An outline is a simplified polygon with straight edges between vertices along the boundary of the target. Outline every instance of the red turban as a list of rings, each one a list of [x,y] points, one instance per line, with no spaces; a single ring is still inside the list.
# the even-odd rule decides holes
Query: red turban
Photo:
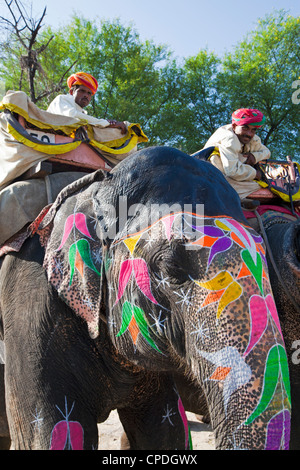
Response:
[[[235,111],[232,115],[232,123],[234,123],[240,126],[245,125],[249,125],[257,127],[261,127],[265,122],[265,118],[262,113],[258,110],[256,109],[251,109],[243,108]]]
[[[90,89],[94,95],[96,92],[98,87],[98,83],[96,79],[91,75],[87,73],[81,72],[79,72],[72,75],[68,78],[67,83],[68,87],[70,88],[76,85],[82,85]]]

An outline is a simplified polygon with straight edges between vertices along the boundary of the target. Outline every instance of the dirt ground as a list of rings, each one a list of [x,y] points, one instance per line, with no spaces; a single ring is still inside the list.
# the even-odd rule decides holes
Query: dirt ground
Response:
[[[113,411],[105,422],[98,426],[99,434],[99,450],[120,450],[120,440],[123,430],[122,426],[119,420],[117,412]],[[210,426],[199,421],[194,414],[188,412],[187,416],[191,432],[193,446],[193,450],[214,450],[214,438]]]

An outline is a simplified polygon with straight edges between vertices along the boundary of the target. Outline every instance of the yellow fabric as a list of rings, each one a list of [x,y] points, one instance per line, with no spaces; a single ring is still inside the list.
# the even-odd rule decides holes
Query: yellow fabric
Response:
[[[260,187],[261,186],[263,188],[267,188],[273,193],[280,197],[280,198],[286,202],[290,202],[290,196],[281,191],[280,190],[273,187],[267,183],[262,181],[257,181]],[[300,187],[299,190],[291,197],[293,201],[299,201],[300,199]],[[300,175],[300,166],[298,163],[294,162],[293,163],[297,166],[298,170],[298,171]]]
[[[0,103],[0,112],[6,109],[22,116],[26,121],[39,128],[45,130],[63,131],[68,137],[74,135],[74,129],[84,126],[88,128],[90,134],[96,134],[95,128],[87,123],[87,121],[83,119],[80,123],[69,124],[65,126],[60,124],[58,125],[50,124],[33,118],[30,114],[20,107],[13,103],[5,103],[4,100]],[[139,143],[148,141],[147,137],[141,129],[140,124],[130,124],[128,127],[128,131],[126,135],[109,141],[105,141],[105,145],[102,141],[91,139],[90,143],[99,149],[102,148],[113,154],[120,154],[125,153],[129,150],[119,149],[117,148],[120,147],[132,136],[136,137],[135,145],[130,144],[129,147],[132,148]],[[69,150],[54,152],[52,150],[46,151],[47,143],[41,147],[41,151],[51,154],[60,153],[64,153],[77,147],[78,145],[72,147],[73,143],[68,144],[61,144],[62,147],[66,145]],[[18,140],[22,138],[20,134],[9,126],[9,132]],[[132,127],[136,126],[140,129],[141,136],[137,136]],[[31,146],[33,148],[39,149],[35,147],[27,140],[23,139],[25,145]],[[106,131],[116,131],[116,129],[106,129]],[[97,130],[97,135],[99,134],[99,130]],[[58,146],[54,147],[58,149]]]
[[[116,155],[120,155],[124,153],[124,148],[122,147],[129,138],[130,141],[125,148],[127,152],[133,149],[138,143],[143,142],[147,142],[148,140],[147,136],[143,132],[139,124],[130,124],[128,127],[127,134],[123,138],[117,139],[107,142],[104,144],[92,139],[91,138],[90,144],[96,147],[105,151]],[[138,136],[133,128],[134,127],[138,127],[142,135]]]
[[[210,160],[214,155],[219,156],[220,156],[220,153],[218,147],[215,147],[213,151],[209,157],[208,160]]]
[[[136,147],[139,142],[147,142],[147,138],[143,132],[141,136],[137,136],[131,127],[137,124],[133,124],[129,126],[128,132],[124,138],[115,140],[109,142],[101,143],[91,139],[90,144],[99,149],[114,155],[121,155],[129,152]],[[37,151],[52,155],[58,155],[66,153],[77,148],[82,142],[78,141],[62,144],[53,145],[45,143],[41,144],[33,142],[22,135],[15,129],[12,126],[8,125],[8,131],[17,141],[22,143],[27,146],[32,148]],[[123,145],[129,138],[130,140],[126,147],[122,147]]]
[[[46,144],[38,144],[25,137],[19,133],[10,125],[8,125],[8,131],[17,141],[22,143],[27,146],[37,151],[45,153],[50,155],[63,154],[75,149],[81,144],[81,141],[77,141],[64,144],[54,145]]]
[[[45,142],[34,142],[30,136],[20,130],[5,114],[6,110],[21,116],[29,123],[42,131],[56,133],[60,131],[70,138],[74,138],[77,129],[84,126],[90,140],[90,145],[100,150],[110,163],[116,164],[138,148],[136,144],[149,141],[139,124],[126,123],[127,129],[126,135],[122,134],[120,129],[114,128],[103,128],[88,124],[86,120],[47,112],[40,109],[33,103],[24,92],[17,92],[9,91],[4,97],[0,105],[0,190],[19,177],[36,163],[47,159],[49,155],[61,155],[77,148],[81,145],[82,141],[77,141],[66,143],[53,144]]]
[[[49,122],[48,123],[42,120],[36,119],[25,109],[17,105],[12,102],[5,102],[5,96],[0,104],[0,112],[2,112],[6,109],[12,112],[21,115],[29,123],[44,130],[49,130],[60,131],[64,132],[68,136],[75,130],[82,126],[85,126],[87,123],[87,121],[83,119],[80,123],[78,120],[72,119],[68,119],[68,124],[66,125],[63,124],[63,120],[58,120],[58,123],[56,124]]]

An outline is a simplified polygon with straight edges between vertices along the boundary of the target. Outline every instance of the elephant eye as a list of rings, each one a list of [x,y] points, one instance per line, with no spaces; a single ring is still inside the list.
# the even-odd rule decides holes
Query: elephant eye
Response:
[[[191,260],[189,255],[183,244],[171,243],[151,255],[151,269],[153,273],[155,273],[156,278],[161,280],[165,279],[165,281],[172,285],[182,284],[190,279],[188,266],[191,265]]]

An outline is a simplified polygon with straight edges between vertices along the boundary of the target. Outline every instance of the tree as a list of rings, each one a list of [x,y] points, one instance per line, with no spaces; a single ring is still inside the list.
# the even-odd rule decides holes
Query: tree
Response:
[[[176,68],[171,58],[171,53],[166,46],[156,45],[151,41],[141,41],[137,32],[132,26],[124,27],[119,20],[109,21],[90,21],[75,15],[67,26],[54,31],[48,28],[43,32],[42,37],[45,41],[54,34],[53,40],[43,55],[41,62],[52,81],[61,74],[64,68],[69,67],[76,60],[76,66],[69,71],[84,70],[92,74],[97,80],[99,84],[98,91],[87,110],[91,114],[105,118],[112,118],[140,123],[146,133],[153,136],[153,143],[156,138],[156,131],[152,129],[153,122],[157,123],[161,111],[174,96]],[[55,96],[49,95],[47,102]],[[65,92],[67,88],[65,83]]]
[[[61,87],[66,71],[57,83],[51,85],[50,89],[45,89],[45,79],[47,75],[41,64],[40,58],[48,47],[54,36],[48,37],[46,41],[40,42],[38,37],[40,33],[46,13],[46,6],[38,19],[34,19],[27,11],[23,3],[18,0],[4,0],[8,9],[9,19],[0,15],[0,24],[2,28],[8,32],[8,38],[1,42],[1,61],[3,65],[0,76],[4,77],[9,76],[8,83],[16,83],[18,79],[18,89],[28,92],[32,101],[36,103],[49,94],[60,91]],[[43,87],[36,86],[43,83]]]
[[[93,101],[93,113],[105,118],[112,117],[122,120],[138,121],[145,125],[160,106],[165,98],[160,95],[164,84],[162,78],[165,68],[160,66],[163,61],[168,61],[170,53],[165,46],[157,46],[151,41],[142,42],[136,30],[130,26],[126,27],[121,24],[119,20],[109,21],[101,21],[99,26],[96,22],[89,22],[82,18],[75,16],[63,35],[68,45],[72,43],[72,48],[69,52],[69,57],[77,58],[78,62],[76,66],[93,74],[98,81],[99,85],[98,93]]]
[[[294,158],[299,158],[300,136],[300,126],[299,109],[292,99],[293,92],[292,85],[300,76],[299,52],[300,48],[300,18],[295,18],[281,11],[274,15],[267,15],[265,19],[259,20],[257,29],[249,34],[247,38],[238,45],[235,50],[224,58],[223,65],[222,89],[232,109],[243,107],[259,108],[266,116],[266,125],[260,133],[263,141],[271,150],[273,158],[282,159],[289,154]]]
[[[299,63],[300,20],[281,11],[260,20],[256,28],[228,54],[222,59],[207,50],[200,50],[196,56],[186,58],[180,63],[173,58],[173,54],[167,46],[155,44],[151,41],[141,41],[138,32],[131,26],[125,27],[119,20],[111,21],[88,20],[76,14],[67,26],[54,29],[42,25],[47,9],[36,21],[23,11],[9,19],[2,18],[9,36],[0,43],[0,77],[9,89],[21,89],[30,95],[40,108],[46,108],[52,99],[60,92],[68,92],[66,81],[68,73],[84,70],[94,75],[99,83],[99,90],[90,104],[88,112],[99,117],[139,122],[149,138],[149,145],[169,145],[179,148],[188,153],[193,153],[202,148],[215,129],[230,122],[232,112],[239,107],[259,108],[266,115],[267,124],[260,132],[263,141],[271,150],[274,158],[284,158],[288,153],[294,158],[299,158],[300,137],[299,109],[300,67]],[[29,49],[36,58],[31,69],[33,76],[33,87],[22,71],[22,57],[29,57]],[[19,0],[4,0],[9,8],[23,5]],[[28,45],[33,33],[34,42],[30,50]],[[24,46],[17,35],[27,38]]]
[[[178,136],[178,141],[183,149],[189,153],[193,153],[202,148],[209,137],[219,126],[223,124],[226,117],[226,101],[220,91],[220,67],[221,61],[214,53],[210,53],[206,50],[201,50],[196,56],[187,58],[183,64],[180,85],[178,92],[179,113],[177,113],[178,119],[178,124],[177,128]]]

